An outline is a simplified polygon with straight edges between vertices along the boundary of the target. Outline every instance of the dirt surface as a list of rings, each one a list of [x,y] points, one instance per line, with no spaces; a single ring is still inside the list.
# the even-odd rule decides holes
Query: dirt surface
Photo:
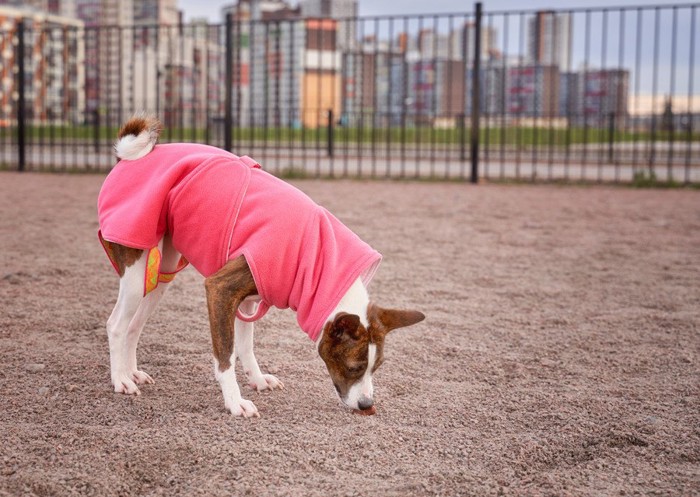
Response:
[[[214,381],[202,278],[190,267],[179,276],[146,328],[139,347],[139,365],[156,379],[139,398],[111,393],[105,322],[116,299],[117,278],[96,239],[96,197],[103,177],[0,173],[0,495],[376,495],[698,495],[700,488],[700,192],[592,187],[526,186],[298,180],[295,184],[326,206],[385,256],[370,290],[376,301],[389,306],[415,307],[427,314],[427,321],[388,336],[385,363],[375,377],[377,415],[360,417],[339,406],[323,363],[289,311],[273,311],[257,326],[256,351],[263,370],[278,375],[287,389],[259,395],[243,386],[244,396],[255,402],[263,417],[250,420],[232,418],[225,409],[218,384]]]

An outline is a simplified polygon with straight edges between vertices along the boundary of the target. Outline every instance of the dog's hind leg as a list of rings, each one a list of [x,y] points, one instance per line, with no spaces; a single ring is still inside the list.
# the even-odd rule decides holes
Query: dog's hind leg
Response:
[[[252,402],[242,398],[235,374],[234,324],[236,311],[241,303],[246,297],[257,293],[254,278],[243,256],[228,262],[221,270],[206,279],[205,282],[214,356],[215,376],[221,387],[225,404],[233,415],[246,417],[259,416],[257,409]]]
[[[272,390],[276,388],[284,389],[283,383],[274,376],[270,374],[263,374],[260,369],[256,358],[253,351],[254,341],[254,322],[244,322],[236,317],[234,326],[235,346],[236,355],[241,361],[242,366],[248,382],[251,387],[259,392],[268,389]],[[255,305],[254,301],[246,300],[240,304],[241,311],[247,315],[253,315],[255,312]]]
[[[153,379],[146,373],[138,370],[136,352],[139,338],[145,324],[159,303],[170,284],[166,282],[160,282],[158,286],[144,297],[141,302],[136,313],[129,324],[127,332],[127,369],[136,384],[154,383]],[[162,255],[160,267],[161,272],[171,273],[175,271],[181,256],[173,247],[170,237],[166,235],[159,245]]]
[[[146,253],[142,250],[129,248],[116,244],[112,244],[115,262],[120,276],[119,293],[116,304],[107,323],[110,355],[111,377],[115,392],[129,394],[141,394],[130,372],[128,345],[128,333],[129,327],[143,300],[143,285],[147,260]]]

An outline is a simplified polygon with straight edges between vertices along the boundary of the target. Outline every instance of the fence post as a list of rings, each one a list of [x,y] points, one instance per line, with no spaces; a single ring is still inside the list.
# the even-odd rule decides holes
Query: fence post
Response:
[[[233,128],[232,124],[233,120],[232,110],[233,58],[233,37],[232,33],[233,17],[230,11],[226,16],[226,25],[225,41],[226,45],[225,52],[225,62],[226,66],[225,75],[225,107],[224,130],[224,149],[228,151],[232,151],[232,134]]]
[[[328,120],[327,125],[327,153],[330,158],[332,158],[334,154],[334,113],[332,109],[327,110],[327,116]]]
[[[472,95],[471,118],[471,176],[470,180],[473,184],[478,182],[479,143],[480,125],[479,121],[480,115],[480,65],[482,14],[482,3],[478,1],[475,5],[475,11],[474,34],[475,38],[474,49],[474,61],[472,79]]]
[[[17,34],[18,38],[17,51],[18,77],[17,75],[18,93],[17,113],[18,153],[18,171],[24,171],[26,164],[26,113],[25,90],[26,84],[25,77],[25,50],[24,35],[25,29],[24,18],[20,18],[17,27]]]

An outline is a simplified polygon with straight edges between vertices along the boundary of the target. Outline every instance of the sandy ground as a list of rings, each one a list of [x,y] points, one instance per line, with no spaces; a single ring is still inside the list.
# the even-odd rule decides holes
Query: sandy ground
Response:
[[[0,173],[0,495],[375,495],[699,495],[700,484],[700,192],[592,187],[526,186],[337,181],[298,181],[297,186],[328,207],[386,257],[371,287],[373,297],[384,305],[414,307],[428,315],[425,323],[389,335],[385,363],[375,377],[377,416],[356,416],[340,407],[322,362],[289,311],[273,311],[257,328],[256,351],[263,369],[285,381],[286,390],[261,395],[242,387],[261,412],[261,419],[235,420],[226,411],[213,374],[202,278],[191,268],[179,276],[145,331],[139,350],[140,365],[156,379],[138,398],[111,393],[105,322],[115,301],[117,278],[96,240],[96,198],[103,177]]]

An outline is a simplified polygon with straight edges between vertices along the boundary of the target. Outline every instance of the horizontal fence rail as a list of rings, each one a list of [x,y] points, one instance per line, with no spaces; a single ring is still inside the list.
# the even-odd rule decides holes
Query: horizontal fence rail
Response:
[[[267,170],[279,175],[448,179],[700,182],[700,125],[698,3],[666,6],[503,12],[482,11],[479,3],[474,12],[415,16],[389,16],[333,19],[300,17],[298,12],[277,12],[253,20],[249,11],[233,10],[221,24],[171,24],[91,25],[80,20],[0,8],[0,169],[40,171],[108,171],[115,163],[112,146],[120,124],[136,111],[154,112],[164,124],[161,142],[203,142],[256,158]]]

